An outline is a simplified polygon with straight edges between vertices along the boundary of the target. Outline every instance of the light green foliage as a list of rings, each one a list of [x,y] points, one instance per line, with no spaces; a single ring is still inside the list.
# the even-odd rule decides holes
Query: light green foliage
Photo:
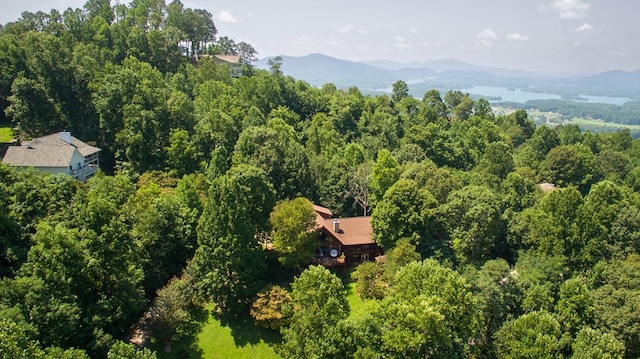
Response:
[[[587,191],[590,185],[596,181],[600,176],[597,167],[597,163],[595,157],[589,148],[581,144],[575,145],[563,145],[555,147],[549,151],[545,159],[544,166],[544,172],[546,181],[561,186],[578,186],[583,192]]]
[[[291,295],[294,305],[294,310],[290,326],[282,329],[283,342],[278,352],[285,358],[334,358],[336,349],[332,343],[338,339],[336,324],[347,317],[349,309],[345,294],[344,287],[340,279],[323,267],[319,266],[311,266],[293,281]]]
[[[386,262],[384,267],[385,271],[390,277],[391,280],[396,273],[396,272],[409,263],[416,261],[421,261],[421,255],[416,251],[416,247],[409,238],[402,238],[397,241],[392,249],[386,252]]]
[[[107,355],[107,359],[153,359],[157,358],[156,353],[151,351],[147,348],[141,349],[136,349],[134,345],[120,341],[116,341],[111,347]]]
[[[544,311],[532,312],[512,320],[507,321],[496,334],[496,345],[498,357],[503,358],[562,358],[559,338],[561,334],[560,325],[556,319],[550,314]]]
[[[520,145],[530,138],[534,133],[536,129],[535,124],[529,119],[526,111],[522,110],[517,110],[513,113],[504,117],[502,127],[505,128],[506,133],[510,138],[514,146],[516,147]]]
[[[48,347],[43,350],[40,346],[38,342],[33,340],[20,326],[5,318],[0,318],[0,359],[88,359],[89,357],[84,351],[77,349],[63,349],[59,347]]]
[[[629,256],[626,260],[601,261],[594,267],[592,280],[595,288],[592,294],[594,303],[595,327],[612,333],[615,337],[624,342],[626,348],[625,357],[630,358],[637,357],[640,353],[640,342],[637,334],[640,329],[640,315],[636,309],[640,302],[640,259],[637,254]]]
[[[577,359],[622,359],[624,356],[625,348],[624,343],[620,341],[610,333],[602,332],[601,330],[593,329],[589,327],[585,327],[579,331],[572,346],[573,352],[572,358]]]
[[[563,330],[570,333],[573,336],[582,328],[588,325],[593,325],[595,315],[594,308],[593,299],[585,278],[576,276],[565,281],[560,287],[555,312]]]
[[[351,275],[351,279],[356,280],[356,291],[361,300],[370,299],[381,299],[386,296],[388,287],[384,273],[385,268],[383,265],[373,262],[364,262],[359,265]]]
[[[189,139],[189,135],[187,131],[182,129],[177,130],[172,130],[169,139],[170,146],[165,149],[167,153],[167,164],[169,169],[175,173],[176,177],[178,177],[195,172],[200,167],[199,158],[199,154],[197,149],[193,143]]]
[[[210,11],[186,8],[180,1],[135,0],[127,4],[88,0],[84,8],[22,14],[22,18],[0,27],[0,123],[12,122],[21,138],[68,129],[77,138],[101,148],[102,173],[83,184],[67,176],[46,176],[0,168],[0,316],[16,322],[31,357],[84,357],[84,352],[65,348],[86,348],[92,357],[105,357],[108,350],[155,303],[156,343],[167,341],[179,347],[171,356],[197,355],[174,340],[195,335],[189,305],[213,298],[213,314],[243,315],[265,282],[281,283],[289,272],[260,246],[272,230],[281,248],[285,266],[303,265],[312,251],[308,204],[286,210],[283,221],[268,222],[277,198],[290,205],[303,196],[332,210],[336,216],[371,215],[376,239],[387,251],[386,267],[367,263],[356,270],[357,289],[369,299],[348,319],[341,292],[334,299],[303,297],[330,292],[335,277],[317,273],[308,289],[298,291],[297,319],[286,332],[283,353],[289,357],[496,357],[512,355],[497,351],[493,337],[500,327],[525,313],[551,312],[559,323],[561,338],[557,338],[553,324],[544,330],[559,340],[563,356],[581,356],[620,355],[624,341],[626,357],[639,357],[637,257],[640,247],[640,142],[627,130],[609,134],[582,133],[578,126],[536,127],[524,109],[494,117],[488,100],[473,100],[461,91],[428,90],[420,101],[410,96],[408,84],[397,80],[390,95],[365,95],[355,87],[344,89],[330,83],[319,88],[285,75],[281,57],[270,61],[271,71],[246,67],[257,54],[251,45],[218,34]],[[205,356],[258,357],[263,347],[270,357],[280,337],[269,329],[256,329],[252,320],[227,316],[224,328],[214,319],[197,338]],[[230,67],[209,57],[192,58],[192,54],[239,54],[244,67],[242,77],[234,78]],[[265,306],[279,327],[287,292],[277,291]],[[459,275],[434,262],[415,262],[422,257],[437,258],[463,273],[469,285],[458,283]],[[177,279],[155,294],[188,264],[194,288]],[[530,335],[499,341],[502,348],[515,348]],[[534,187],[547,180],[556,183],[556,190],[546,195]],[[535,339],[524,352],[545,357],[549,352],[537,352]],[[122,346],[127,358],[141,353]]]
[[[451,171],[445,168],[440,168],[432,161],[428,159],[419,164],[415,164],[410,166],[402,173],[401,178],[411,179],[415,181],[420,188],[426,189],[435,197],[439,204],[445,203],[450,192],[461,188],[460,179],[454,175]]]
[[[461,353],[455,354],[452,350],[457,343],[450,340],[453,338],[457,339],[446,317],[440,311],[442,303],[435,298],[421,295],[408,302],[390,303],[385,309],[382,314],[384,322],[381,329],[382,333],[381,337],[383,350],[392,358],[448,357],[462,357]]]
[[[5,359],[19,359],[44,358],[43,351],[39,348],[38,343],[29,338],[18,325],[5,318],[0,318],[0,358]]]
[[[467,120],[471,115],[473,111],[474,102],[469,96],[469,94],[465,94],[458,90],[450,90],[445,94],[444,98],[444,102],[449,110],[450,116],[455,120]]]
[[[373,202],[376,203],[382,200],[385,193],[396,181],[399,177],[399,165],[388,150],[384,149],[378,152],[377,160],[372,171],[370,181],[370,191]]]
[[[313,256],[319,245],[315,229],[316,223],[316,213],[311,202],[307,198],[299,197],[292,200],[288,200],[278,203],[270,214],[270,221],[273,232],[272,242],[279,254],[278,260],[285,266],[296,268],[308,262]]]
[[[510,172],[500,186],[503,197],[503,202],[506,206],[514,211],[519,212],[528,207],[533,205],[535,197],[535,183],[531,180],[515,172]]]
[[[537,171],[538,168],[545,159],[550,150],[558,146],[559,142],[558,136],[554,130],[544,125],[536,128],[529,141],[528,141],[522,146],[514,157],[514,161],[517,167],[528,167]]]
[[[582,134],[579,126],[575,124],[570,124],[568,125],[561,125],[556,127],[555,129],[558,135],[559,140],[561,145],[572,145],[578,143],[582,143],[583,139],[583,135]]]
[[[412,317],[407,318],[407,325],[425,325],[432,326],[433,332],[415,327],[416,331],[403,329],[402,324],[398,322],[397,332],[394,340],[415,340],[414,346],[423,356],[432,353],[437,356],[462,356],[470,338],[474,337],[478,334],[480,315],[479,309],[468,284],[457,272],[442,266],[434,260],[429,259],[422,262],[411,262],[397,272],[394,279],[394,284],[390,297],[388,310],[392,313],[396,310],[409,310],[403,314],[419,313],[425,321],[417,320],[415,324],[410,324]],[[402,346],[401,341],[394,344],[388,343],[383,346],[391,345],[391,352]],[[389,329],[397,327],[389,322]],[[393,320],[402,321],[406,319],[396,318]],[[392,314],[386,318],[396,317]]]

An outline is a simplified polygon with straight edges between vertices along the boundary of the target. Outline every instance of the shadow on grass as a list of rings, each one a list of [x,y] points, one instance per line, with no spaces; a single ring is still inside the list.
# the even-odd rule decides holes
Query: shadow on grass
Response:
[[[277,331],[256,325],[254,319],[246,313],[241,316],[229,319],[221,317],[219,319],[222,325],[231,329],[231,334],[237,347],[243,347],[247,345],[256,345],[263,342],[272,347],[281,343],[281,336]]]
[[[198,359],[203,358],[204,352],[200,347],[198,341],[198,335],[204,326],[208,323],[208,319],[210,314],[210,310],[200,307],[195,307],[190,309],[190,314],[193,320],[189,324],[184,327],[179,339],[171,343],[171,352],[165,352],[165,346],[161,343],[151,343],[150,349],[156,351],[158,359]]]

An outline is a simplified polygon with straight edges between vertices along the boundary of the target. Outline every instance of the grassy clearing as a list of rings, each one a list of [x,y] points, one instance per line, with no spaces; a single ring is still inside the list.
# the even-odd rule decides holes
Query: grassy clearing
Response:
[[[160,359],[176,359],[181,358],[193,359],[197,358],[210,359],[239,359],[244,358],[267,359],[276,359],[281,358],[274,352],[274,346],[282,341],[278,332],[256,326],[251,317],[241,318],[229,323],[223,323],[209,311],[206,322],[195,337],[185,339],[173,344],[171,353],[165,353],[161,347],[153,347]]]
[[[14,138],[13,135],[12,129],[9,127],[0,127],[0,143],[7,142],[9,142]]]
[[[159,359],[241,359],[245,358],[260,359],[279,359],[280,357],[275,353],[274,346],[282,342],[279,333],[255,325],[253,319],[249,316],[235,320],[229,323],[222,323],[218,318],[211,314],[212,307],[207,307],[206,323],[204,317],[202,325],[197,334],[172,344],[172,353],[165,353],[161,346],[151,345],[151,349],[156,351]],[[348,302],[350,307],[350,317],[354,318],[372,312],[379,306],[379,302],[375,300],[361,300],[355,292],[355,283],[351,282],[346,285]]]
[[[378,300],[370,299],[361,300],[355,291],[356,282],[351,282],[346,285],[347,293],[347,298],[349,305],[350,311],[349,318],[356,318],[369,313],[375,313],[380,306],[380,302]]]

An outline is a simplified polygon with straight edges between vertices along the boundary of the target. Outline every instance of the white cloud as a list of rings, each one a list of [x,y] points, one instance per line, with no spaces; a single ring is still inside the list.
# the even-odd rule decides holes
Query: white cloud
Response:
[[[394,40],[393,47],[398,48],[410,48],[411,46],[410,44],[406,42],[406,40],[403,36],[397,35],[399,36],[396,36],[392,39]]]
[[[496,33],[491,29],[489,28],[484,28],[479,34],[478,32],[477,38],[481,39],[482,40],[495,40],[497,37]]]
[[[334,26],[334,29],[341,33],[352,33],[367,34],[366,30],[362,28],[352,24],[344,24],[346,25],[338,26]]]
[[[221,22],[232,23],[238,23],[238,21],[230,12],[223,10],[215,17],[216,19],[217,20]]]
[[[558,13],[560,18],[567,19],[574,19],[583,18],[587,13],[590,9],[591,5],[581,0],[554,0],[549,6],[549,8]]]
[[[477,50],[485,48],[489,48],[493,46],[493,40],[497,39],[497,34],[493,30],[489,28],[485,28],[475,36],[479,39],[479,41],[475,41],[462,45],[462,48],[468,50]]]
[[[411,29],[410,27],[409,32],[413,34],[417,34],[418,32],[416,29],[412,28]]]
[[[523,35],[519,33],[511,33],[506,35],[506,39],[510,41],[514,41],[525,42],[529,40],[528,37]]]
[[[575,29],[576,32],[588,32],[592,30],[594,28],[588,23],[586,22],[584,23]]]
[[[345,33],[349,33],[355,30],[355,25],[351,24],[347,24],[337,28],[338,32]]]

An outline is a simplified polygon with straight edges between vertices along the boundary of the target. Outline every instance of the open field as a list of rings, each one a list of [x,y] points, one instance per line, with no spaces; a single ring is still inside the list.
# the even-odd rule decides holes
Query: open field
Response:
[[[640,125],[630,125],[611,122],[607,122],[600,120],[588,118],[580,118],[576,117],[569,119],[558,113],[541,111],[534,109],[526,109],[530,119],[534,121],[538,125],[545,124],[549,126],[565,125],[574,124],[579,126],[583,132],[590,131],[593,133],[612,132],[616,132],[626,128],[628,128],[634,138],[640,138]],[[514,110],[497,106],[494,109],[494,113],[501,115],[505,115],[514,111]]]

